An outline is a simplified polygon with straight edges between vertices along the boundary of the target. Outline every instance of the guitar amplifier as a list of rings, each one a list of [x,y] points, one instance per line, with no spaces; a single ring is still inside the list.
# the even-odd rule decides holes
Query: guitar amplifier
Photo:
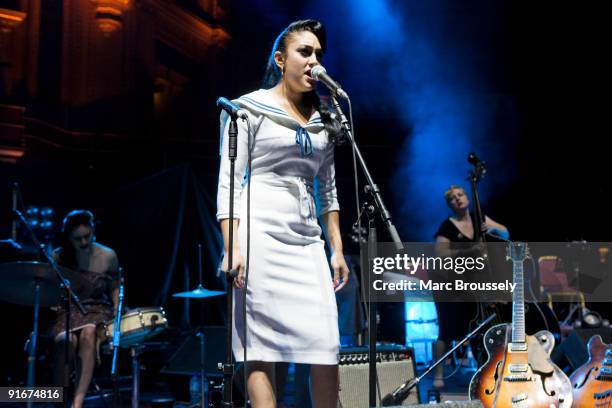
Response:
[[[340,388],[338,408],[361,408],[368,405],[369,397],[369,382],[368,347],[353,347],[351,348],[344,348],[340,350],[339,372],[340,376]],[[381,406],[381,399],[404,383],[416,377],[416,369],[414,360],[413,349],[397,345],[378,345],[377,350],[377,406]],[[403,403],[406,406],[419,403],[418,385],[410,393]]]

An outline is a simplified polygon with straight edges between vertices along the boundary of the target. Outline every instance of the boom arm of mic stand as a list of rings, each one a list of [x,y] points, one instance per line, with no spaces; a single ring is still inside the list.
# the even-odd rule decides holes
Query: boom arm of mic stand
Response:
[[[55,261],[50,254],[49,254],[44,250],[44,246],[39,241],[23,215],[19,210],[14,210],[14,212],[19,218],[30,234],[32,240],[40,253],[47,261],[56,274],[56,275],[74,303],[78,306],[80,312],[84,315],[88,313],[71,287],[68,280],[67,280],[59,269]]]
[[[400,237],[395,226],[391,220],[391,216],[382,199],[378,186],[374,183],[364,159],[353,137],[349,122],[344,114],[336,97],[331,97],[332,103],[340,118],[341,125],[347,136],[356,154],[359,163],[366,179],[368,185],[369,191],[372,196],[379,213],[395,245],[396,250],[400,251],[404,248]]]
[[[467,335],[450,350],[441,357],[432,365],[419,376],[403,384],[391,393],[385,396],[382,401],[382,406],[388,406],[400,404],[406,399],[411,389],[415,386],[436,367],[455,351],[458,348],[468,340],[476,333],[480,330],[496,316],[495,314],[491,314],[488,318],[483,321],[480,325]]]

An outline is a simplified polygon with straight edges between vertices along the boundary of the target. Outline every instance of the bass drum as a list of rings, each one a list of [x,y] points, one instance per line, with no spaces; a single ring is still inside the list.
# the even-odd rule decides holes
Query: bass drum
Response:
[[[120,331],[121,336],[120,343],[120,347],[130,347],[144,342],[144,341],[157,335],[167,328],[168,322],[162,307],[148,307],[142,308],[131,309],[121,316]],[[104,323],[104,337],[112,342],[115,325],[114,320]]]

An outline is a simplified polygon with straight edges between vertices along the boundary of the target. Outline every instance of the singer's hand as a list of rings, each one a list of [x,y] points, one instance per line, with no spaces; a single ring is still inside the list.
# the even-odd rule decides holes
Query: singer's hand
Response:
[[[334,252],[331,257],[330,263],[333,271],[334,277],[333,283],[335,292],[337,292],[343,288],[347,284],[349,277],[350,270],[349,269],[343,254],[339,252]]]
[[[233,250],[232,268],[238,270],[238,275],[234,278],[233,282],[236,287],[241,289],[244,288],[245,261],[239,250]],[[227,251],[224,255],[222,265],[222,271],[228,274],[228,256]]]
[[[489,227],[486,222],[483,222],[481,225],[481,231],[483,232],[487,232],[489,229]]]

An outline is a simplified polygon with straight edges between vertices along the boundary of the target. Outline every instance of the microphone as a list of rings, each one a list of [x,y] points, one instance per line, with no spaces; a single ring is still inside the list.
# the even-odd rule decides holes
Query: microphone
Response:
[[[216,105],[221,108],[229,114],[232,118],[232,120],[239,118],[246,120],[247,119],[247,115],[246,111],[242,109],[236,104],[224,97],[220,97],[216,102]]]
[[[311,75],[315,80],[320,82],[324,84],[332,93],[344,99],[349,99],[347,93],[342,89],[341,85],[332,79],[327,73],[326,69],[321,65],[315,65],[311,70]]]

